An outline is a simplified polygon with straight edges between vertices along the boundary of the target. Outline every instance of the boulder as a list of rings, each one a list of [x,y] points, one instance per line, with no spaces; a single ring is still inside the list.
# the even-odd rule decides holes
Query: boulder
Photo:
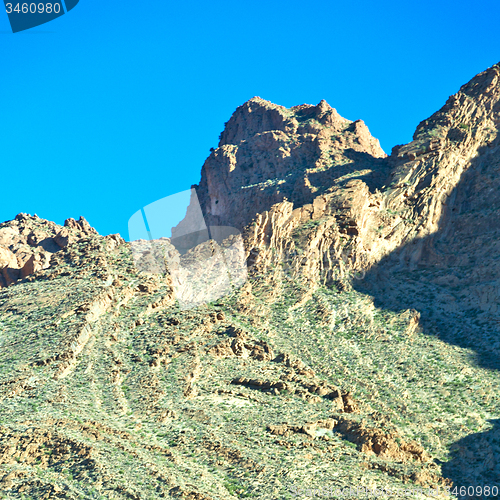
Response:
[[[7,248],[3,246],[0,246],[0,269],[7,268],[17,268],[18,266],[17,260],[16,257],[12,251]]]

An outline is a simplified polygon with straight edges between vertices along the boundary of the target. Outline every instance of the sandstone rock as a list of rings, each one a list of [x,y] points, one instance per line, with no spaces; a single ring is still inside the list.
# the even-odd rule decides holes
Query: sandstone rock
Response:
[[[34,231],[29,234],[27,238],[27,242],[31,247],[35,247],[39,245],[41,241],[45,238],[45,235],[39,231]]]
[[[0,246],[0,269],[7,268],[17,268],[18,266],[17,260],[16,257],[13,252],[9,250],[9,249],[2,246]]]
[[[32,254],[29,258],[25,263],[21,269],[21,278],[25,278],[30,275],[40,270],[44,267],[42,258],[40,254]]]
[[[8,286],[14,283],[19,279],[20,279],[21,273],[20,275],[20,270],[16,268],[10,268],[4,267],[1,271],[6,286]]]
[[[64,248],[67,247],[70,242],[70,236],[69,231],[65,228],[58,233],[54,239],[56,243],[60,248]]]
[[[430,457],[423,447],[413,441],[409,442],[405,442],[397,434],[385,432],[379,429],[367,427],[362,423],[351,421],[345,418],[340,418],[336,430],[341,433],[349,440],[359,445],[361,450],[368,454],[374,454],[384,459],[404,461],[413,460],[423,462],[428,462]]]
[[[90,225],[84,217],[81,215],[78,221],[72,218],[65,220],[64,225],[66,227],[77,230],[89,235],[94,235],[98,232],[92,227]]]
[[[16,226],[14,227],[9,226],[0,227],[0,244],[7,247],[11,245],[16,244],[19,239],[19,230]]]
[[[113,234],[105,237],[106,239],[106,246],[108,251],[112,251],[113,250],[117,247],[121,245],[125,244],[125,240],[118,234]]]
[[[267,429],[271,434],[286,437],[293,433],[300,433],[305,434],[311,438],[315,439],[317,437],[319,428],[329,431],[333,429],[337,422],[333,419],[326,419],[313,422],[309,422],[302,425],[292,425],[286,424],[272,425],[268,425]]]
[[[242,229],[257,214],[269,210],[272,205],[287,199],[299,206],[310,203],[330,186],[334,180],[353,171],[372,168],[386,156],[361,120],[351,122],[343,118],[323,100],[317,106],[303,105],[288,109],[255,97],[237,109],[227,124],[220,141],[219,148],[215,149],[203,165],[201,183],[196,187],[200,204],[210,226],[225,225]],[[189,215],[174,232],[189,224]]]
[[[25,246],[24,247],[20,247],[16,252],[15,256],[16,256],[17,265],[15,267],[20,269],[24,267],[25,263],[26,264],[33,254],[33,251]]]
[[[499,216],[495,196],[498,191],[500,102],[499,67],[495,66],[476,77],[449,100],[441,110],[420,124],[411,144],[395,147],[391,156],[385,160],[361,121],[351,123],[338,117],[324,102],[317,106],[299,106],[289,110],[255,97],[236,111],[223,132],[219,146],[205,162],[198,190],[200,201],[209,220],[239,227],[254,218],[245,228],[245,245],[250,269],[256,274],[274,269],[275,276],[307,277],[313,287],[318,282],[341,283],[343,288],[350,289],[350,281],[362,279],[368,270],[379,268],[378,263],[390,256],[391,262],[385,268],[414,270],[419,266],[466,266],[471,255],[475,255],[485,277],[487,268],[497,277],[500,270],[488,257],[497,254],[500,237]],[[461,278],[460,286],[475,287],[467,296],[468,305],[479,304],[485,312],[492,313],[498,310],[497,294],[485,284],[479,285],[470,277],[467,282]],[[372,173],[350,181],[336,175],[343,167],[325,167],[325,157],[340,163],[347,161],[353,151],[361,153],[366,161],[353,161],[356,166],[367,168]],[[469,214],[482,213],[481,227],[488,229],[479,248],[473,238],[477,225]],[[453,309],[451,295],[446,292],[446,307]],[[321,141],[330,141],[326,157]],[[319,178],[328,188],[324,190],[314,183]],[[369,277],[375,287],[378,277],[372,272]],[[475,247],[465,251],[463,241]],[[314,146],[309,142],[314,135]]]

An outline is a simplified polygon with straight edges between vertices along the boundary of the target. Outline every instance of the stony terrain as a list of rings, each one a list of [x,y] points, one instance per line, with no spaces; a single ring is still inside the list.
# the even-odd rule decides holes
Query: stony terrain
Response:
[[[129,245],[116,235],[101,237],[82,219],[68,219],[63,227],[24,213],[0,226],[0,498],[24,499],[231,499],[342,498],[337,488],[391,488],[383,498],[404,498],[406,488],[435,488],[439,498],[451,498],[446,486],[463,498],[497,498],[500,485],[500,265],[498,260],[500,241],[500,65],[494,65],[464,86],[436,113],[417,127],[413,141],[385,155],[362,121],[345,121],[325,102],[286,109],[255,97],[236,110],[203,167],[197,193],[208,225],[232,226],[242,231],[249,278],[235,293],[189,310],[180,310],[169,273],[138,273]],[[426,489],[412,498],[437,498]],[[459,487],[481,486],[484,490],[463,490]],[[186,256],[203,255],[203,247]],[[367,498],[356,491],[350,498]]]
[[[66,220],[63,228],[54,223],[40,219],[36,216],[32,218],[24,214],[19,214],[15,220],[2,224],[0,228],[0,287],[4,287],[12,284],[50,266],[50,260],[52,255],[76,240],[97,233],[82,216],[78,222],[71,218]]]

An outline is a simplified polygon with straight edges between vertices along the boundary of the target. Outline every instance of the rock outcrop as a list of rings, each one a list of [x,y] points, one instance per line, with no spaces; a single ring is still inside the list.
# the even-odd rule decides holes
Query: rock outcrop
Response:
[[[259,213],[267,211],[275,204],[287,199],[299,206],[312,202],[317,196],[327,192],[336,181],[358,176],[368,176],[375,184],[384,170],[386,155],[381,148],[378,141],[372,137],[363,121],[352,122],[343,118],[323,100],[317,105],[300,105],[289,109],[271,103],[258,97],[254,97],[236,110],[221,135],[219,147],[213,151],[203,166],[200,183],[197,187],[199,202],[208,224],[214,226],[232,226],[241,229]]]
[[[82,217],[77,221],[71,218],[66,220],[64,226],[27,214],[19,213],[14,220],[0,224],[0,288],[8,286],[37,272],[50,267],[51,259],[54,254],[83,239],[98,235],[97,231]]]
[[[500,67],[496,65],[477,76],[449,99],[443,108],[419,125],[410,144],[394,147],[391,156],[387,158],[362,121],[350,122],[342,118],[324,100],[316,106],[303,105],[287,109],[255,97],[235,111],[221,136],[219,146],[205,162],[197,192],[205,217],[210,224],[243,228],[250,267],[284,265],[293,275],[302,274],[312,281],[331,281],[347,267],[354,273],[363,273],[390,254],[400,268],[466,262],[474,252],[477,262],[498,253],[498,174],[500,158]],[[476,246],[479,225],[483,246],[466,252],[462,251],[464,243]]]

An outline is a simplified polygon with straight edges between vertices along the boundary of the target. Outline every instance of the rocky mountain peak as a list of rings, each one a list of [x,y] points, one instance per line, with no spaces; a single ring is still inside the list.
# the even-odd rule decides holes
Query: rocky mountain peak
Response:
[[[476,253],[482,264],[479,268],[497,269],[487,256],[498,254],[497,243],[500,239],[497,233],[500,147],[500,68],[496,65],[477,76],[447,100],[442,108],[418,126],[411,143],[395,148],[387,158],[362,121],[350,122],[342,118],[324,100],[316,106],[302,105],[287,109],[256,97],[238,109],[228,123],[223,136],[240,139],[225,143],[211,154],[202,169],[202,178],[197,190],[202,208],[211,225],[229,225],[244,228],[249,258],[255,267],[273,267],[287,259],[287,255],[301,254],[289,263],[295,274],[305,276],[312,283],[331,280],[339,261],[348,261],[348,266],[360,273],[376,268],[384,258],[391,256],[390,268],[402,270],[428,266],[449,266],[452,262],[465,264]],[[481,293],[484,309],[495,308],[496,296],[488,295],[487,286]],[[482,227],[484,245],[479,249],[471,238],[478,226]]]
[[[236,109],[221,135],[219,147],[213,151],[202,168],[201,182],[196,188],[201,207],[210,225],[226,225],[242,228],[251,221],[257,214],[286,199],[293,201],[298,206],[311,203],[314,198],[328,190],[336,180],[346,180],[357,175],[385,176],[384,160],[386,156],[377,139],[373,138],[362,120],[352,122],[342,117],[324,99],[317,105],[305,104],[288,108],[274,104],[259,97],[254,97]]]
[[[355,124],[351,130],[357,137],[359,142],[365,145],[373,156],[384,158],[385,154],[381,149],[377,140],[373,138],[362,120],[352,122],[340,116],[325,100],[321,100],[319,104],[315,105],[305,104],[294,106],[289,109],[258,97],[254,97],[236,109],[221,135],[219,147],[230,145],[237,145],[244,141],[251,140],[255,135],[270,132],[283,132],[291,137],[311,133],[316,135],[325,129],[329,129],[328,133],[345,133],[350,124]],[[329,135],[323,132],[322,136]]]
[[[232,144],[236,144],[253,136],[258,133],[263,133],[271,130],[282,131],[286,131],[291,125],[286,108],[272,103],[259,97],[254,97],[237,108],[225,126],[220,138],[219,147]]]
[[[24,213],[0,226],[0,286],[14,284],[0,291],[0,490],[10,498],[104,498],[108,499],[177,498],[209,500],[250,497],[261,499],[352,494],[353,477],[374,492],[393,490],[394,498],[431,487],[428,497],[447,497],[468,485],[484,485],[479,496],[494,496],[499,476],[500,322],[500,69],[497,64],[468,83],[436,113],[419,125],[411,144],[396,147],[388,158],[362,122],[344,120],[326,102],[285,108],[255,97],[236,110],[222,135],[219,147],[206,159],[197,193],[208,223],[241,227],[244,276],[227,294],[208,301],[206,291],[240,262],[228,250],[234,232],[219,245],[206,241],[167,259],[172,241],[160,239],[161,247],[139,239],[143,261],[161,266],[138,269],[132,246],[116,236],[100,237],[84,218],[66,220],[64,227]],[[194,308],[180,307],[185,289],[197,299]],[[196,271],[175,280],[175,266]],[[223,265],[213,265],[217,255],[223,255]],[[199,270],[203,280],[191,279]]]

